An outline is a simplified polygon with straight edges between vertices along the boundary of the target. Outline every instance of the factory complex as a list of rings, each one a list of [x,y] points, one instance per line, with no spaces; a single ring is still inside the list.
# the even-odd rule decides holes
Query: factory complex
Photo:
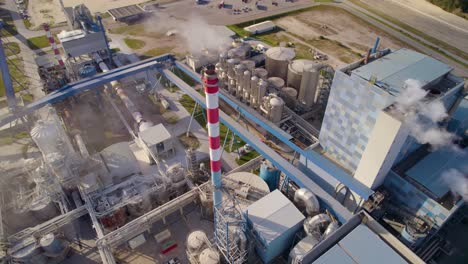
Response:
[[[26,100],[25,91],[17,91],[16,71],[11,68],[12,52],[6,24],[0,23],[0,67],[5,97],[0,103],[0,251],[0,264],[99,263],[109,264],[184,263],[198,264],[285,263],[298,264],[449,263],[445,259],[460,255],[458,242],[451,234],[463,228],[468,197],[468,97],[466,80],[456,72],[456,68],[416,49],[405,46],[395,49],[383,47],[384,38],[377,37],[361,54],[352,53],[353,62],[337,66],[319,49],[304,57],[301,38],[279,28],[276,17],[269,17],[241,28],[249,37],[239,36],[224,27],[198,26],[196,32],[203,40],[186,41],[191,51],[182,55],[162,50],[158,54],[139,56],[126,52],[132,40],[119,35],[116,23],[136,32],[141,24],[147,27],[143,39],[151,39],[148,27],[156,24],[137,22],[152,15],[163,16],[166,3],[119,3],[108,9],[109,18],[83,4],[65,7],[63,1],[56,1],[67,20],[60,26],[45,24],[41,27],[49,45],[42,54],[34,52],[36,82],[41,87],[35,90],[33,100]],[[305,3],[267,1],[243,2],[245,8],[237,10],[237,1],[229,18],[273,12]],[[170,29],[160,37],[178,39],[191,32]],[[280,38],[282,34],[298,40],[295,44],[284,40],[273,46],[268,37]],[[223,12],[232,4],[222,0],[211,12]],[[213,8],[212,4],[193,1],[194,8]],[[319,40],[337,44],[336,40],[321,36]],[[213,35],[223,36],[219,46]],[[19,9],[24,2],[16,0]],[[105,29],[109,22],[113,30]]]

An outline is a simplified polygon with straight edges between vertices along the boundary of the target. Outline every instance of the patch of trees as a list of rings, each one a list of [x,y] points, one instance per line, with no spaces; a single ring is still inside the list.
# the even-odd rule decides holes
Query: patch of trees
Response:
[[[446,10],[451,12],[457,9],[459,9],[464,13],[468,13],[468,0],[430,0],[428,1]]]

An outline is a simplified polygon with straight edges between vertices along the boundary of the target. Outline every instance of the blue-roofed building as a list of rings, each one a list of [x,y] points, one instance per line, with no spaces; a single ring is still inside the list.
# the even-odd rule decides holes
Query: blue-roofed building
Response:
[[[464,136],[468,135],[468,96],[467,94],[460,102],[460,103],[453,112],[453,113],[450,120],[448,124],[448,130],[456,134],[461,137]]]
[[[450,111],[462,94],[464,80],[451,74],[452,68],[444,63],[420,53],[405,48],[392,52],[388,50],[374,54],[366,65],[362,60],[336,71],[322,125],[319,137],[320,145],[325,153],[324,155],[329,157],[368,187],[375,190],[384,182],[386,176],[393,165],[402,160],[421,146],[410,134],[410,130],[402,115],[395,115],[391,108],[397,97],[406,87],[405,82],[410,79],[417,80],[428,93],[426,98],[430,100],[441,100],[447,110]]]

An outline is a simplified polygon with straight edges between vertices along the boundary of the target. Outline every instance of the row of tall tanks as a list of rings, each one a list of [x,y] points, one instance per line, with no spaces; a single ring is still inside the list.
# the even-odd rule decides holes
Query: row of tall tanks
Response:
[[[233,43],[234,48],[219,55],[219,62],[215,65],[220,87],[260,112],[273,123],[279,123],[282,119],[283,111],[285,106],[298,112],[306,112],[315,106],[325,109],[334,72],[333,68],[327,64],[319,63],[310,60],[300,59],[294,60],[296,55],[294,49],[282,47],[274,47],[267,50],[265,54],[265,68],[257,68],[262,63],[257,56],[251,57],[250,46],[245,43]]]

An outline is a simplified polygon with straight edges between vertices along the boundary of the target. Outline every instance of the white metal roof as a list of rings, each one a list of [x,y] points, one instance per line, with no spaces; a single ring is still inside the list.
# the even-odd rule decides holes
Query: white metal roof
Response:
[[[346,236],[330,249],[315,261],[313,262],[314,264],[337,263],[376,264],[374,263],[385,264],[404,264],[408,263],[393,249],[387,244],[376,234],[363,224],[360,224]]]
[[[295,207],[293,203],[286,198],[280,191],[276,190],[261,199],[251,205],[247,209],[248,217],[253,226],[254,229],[267,245],[268,244],[273,241],[291,228],[292,228],[305,219],[304,215]]]
[[[79,29],[77,30],[67,31],[63,31],[58,34],[57,35],[57,36],[61,43],[73,40],[78,39],[85,37],[86,33],[83,30]]]
[[[263,32],[274,29],[276,26],[273,22],[268,20],[269,21],[266,21],[249,26],[243,29],[252,33],[259,32]]]
[[[139,137],[149,146],[157,144],[165,141],[171,139],[171,135],[168,130],[164,127],[164,125],[160,123],[160,124],[151,127],[141,132],[139,132]]]

